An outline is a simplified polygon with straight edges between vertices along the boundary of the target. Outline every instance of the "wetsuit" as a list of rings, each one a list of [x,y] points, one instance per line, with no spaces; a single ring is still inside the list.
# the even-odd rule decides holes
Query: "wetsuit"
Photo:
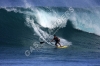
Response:
[[[53,41],[54,39],[56,43],[55,44],[57,47],[57,43],[61,42],[59,41],[61,40],[57,37],[54,37]]]

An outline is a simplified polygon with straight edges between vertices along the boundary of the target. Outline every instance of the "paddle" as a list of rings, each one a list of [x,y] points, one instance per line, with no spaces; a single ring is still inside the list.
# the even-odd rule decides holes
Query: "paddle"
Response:
[[[40,42],[40,44],[46,43],[44,42]]]

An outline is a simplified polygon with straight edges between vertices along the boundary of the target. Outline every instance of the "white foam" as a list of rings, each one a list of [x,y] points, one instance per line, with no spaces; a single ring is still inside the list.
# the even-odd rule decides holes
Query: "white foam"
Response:
[[[72,42],[70,42],[62,38],[60,38],[60,42],[62,46],[68,46],[72,45]]]
[[[94,13],[93,9],[90,13],[86,12],[81,13],[83,12],[79,13],[79,12],[74,13],[70,19],[70,21],[71,19],[75,28],[86,32],[93,33],[97,35],[100,35],[100,28],[99,24],[100,24],[99,22],[100,18],[99,20],[100,17],[97,16],[100,14],[100,12],[97,11],[97,14],[96,11]],[[98,15],[98,13],[99,13],[99,14]]]
[[[59,14],[55,14],[53,12],[47,12],[43,10],[36,10],[36,15],[38,22],[42,27],[49,28],[49,29],[53,29],[53,28],[60,27],[61,26],[61,27],[65,27],[66,26],[67,20],[65,19],[65,20],[63,20],[63,17],[61,17]],[[61,25],[62,25],[62,26]]]

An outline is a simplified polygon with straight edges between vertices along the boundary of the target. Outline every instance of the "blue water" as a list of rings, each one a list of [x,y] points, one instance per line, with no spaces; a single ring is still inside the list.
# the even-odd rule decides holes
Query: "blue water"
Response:
[[[74,10],[71,10],[67,7],[36,7],[32,8],[16,7],[5,7],[7,8],[1,7],[0,10],[0,53],[0,66],[56,66],[54,65],[61,66],[100,66],[100,34],[99,17],[100,11],[99,6],[97,10],[95,10],[91,8],[70,8]],[[54,43],[55,42],[50,43],[49,41],[53,38],[53,34],[56,34],[61,40],[61,44],[64,45],[68,46],[68,48],[63,49],[59,49],[55,48]],[[43,44],[38,43],[41,41],[45,41],[45,43]],[[63,16],[63,17],[60,16],[64,15]],[[59,21],[56,20],[59,19]],[[25,52],[28,51],[28,53]]]
[[[78,61],[80,60],[70,60],[64,61],[66,60],[62,61],[52,61],[54,60],[51,61],[47,60],[41,61],[37,60],[39,61],[35,60],[36,61],[32,60],[28,60],[30,59],[25,60],[24,58],[24,60],[20,59],[22,60],[16,59],[17,60],[12,59],[14,60],[1,60],[3,61],[0,61],[4,63],[0,63],[1,66],[5,65],[10,66],[20,66],[18,65],[23,66],[36,66],[34,65],[39,66],[55,66],[53,65],[62,66],[67,66],[65,65],[71,66],[75,65],[76,66],[99,66],[100,64],[96,63],[99,62],[100,62],[100,61],[93,61],[95,62],[88,60],[89,61],[83,60]],[[9,62],[8,63],[8,61],[9,61]],[[14,61],[15,61],[15,62],[14,63]],[[91,64],[91,62],[92,62],[92,63]]]

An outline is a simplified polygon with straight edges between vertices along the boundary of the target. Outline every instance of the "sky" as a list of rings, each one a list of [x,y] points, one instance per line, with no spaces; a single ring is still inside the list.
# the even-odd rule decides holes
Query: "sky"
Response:
[[[68,6],[75,7],[86,7],[90,6],[95,7],[96,6],[100,6],[100,0],[0,0],[0,6],[9,7],[21,6],[25,7],[32,6],[30,7],[37,6],[50,6],[63,7],[70,7]]]

